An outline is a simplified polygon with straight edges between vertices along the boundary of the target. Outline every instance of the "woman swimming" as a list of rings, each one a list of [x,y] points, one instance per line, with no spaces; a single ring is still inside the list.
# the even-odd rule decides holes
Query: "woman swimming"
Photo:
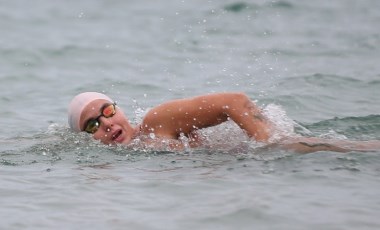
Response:
[[[318,138],[300,137],[292,137],[284,138],[281,142],[271,143],[271,136],[274,131],[274,125],[265,116],[259,107],[243,93],[220,93],[204,95],[190,98],[169,101],[152,108],[145,116],[140,124],[132,126],[122,110],[116,105],[112,99],[103,94],[95,92],[85,92],[74,97],[69,106],[68,115],[68,120],[70,127],[73,131],[80,132],[84,131],[92,134],[93,138],[105,144],[120,144],[127,145],[137,138],[152,147],[160,149],[167,147],[171,150],[181,150],[185,148],[185,144],[180,139],[181,135],[187,137],[189,147],[202,147],[202,141],[197,132],[198,130],[220,124],[228,120],[234,121],[249,137],[270,147],[278,147],[302,153],[321,151],[335,151],[339,152],[356,151],[364,151],[380,149],[380,141],[360,141],[330,140]]]

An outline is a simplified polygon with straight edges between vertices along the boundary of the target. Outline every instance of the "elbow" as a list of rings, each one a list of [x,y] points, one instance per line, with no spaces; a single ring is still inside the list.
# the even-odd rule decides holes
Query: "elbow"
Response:
[[[233,104],[238,105],[239,105],[243,106],[248,104],[252,104],[252,102],[250,98],[244,93],[240,92],[236,92],[238,93],[233,93],[232,100]]]

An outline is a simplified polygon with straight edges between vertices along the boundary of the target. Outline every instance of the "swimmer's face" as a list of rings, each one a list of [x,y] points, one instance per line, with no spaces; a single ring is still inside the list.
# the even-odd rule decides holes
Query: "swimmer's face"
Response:
[[[88,125],[90,120],[98,118],[98,128],[92,130],[94,131],[92,134],[95,139],[100,141],[105,144],[128,144],[133,137],[134,131],[133,127],[130,125],[127,118],[119,107],[115,106],[109,108],[115,108],[114,113],[109,113],[109,111],[103,111],[108,106],[113,104],[108,101],[103,99],[99,99],[93,101],[86,106],[81,115],[80,120],[80,126],[82,131],[85,130]]]

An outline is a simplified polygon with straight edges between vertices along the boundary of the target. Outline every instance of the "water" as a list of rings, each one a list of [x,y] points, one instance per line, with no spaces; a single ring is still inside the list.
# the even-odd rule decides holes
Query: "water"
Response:
[[[281,127],[288,131],[294,129],[299,134],[339,139],[380,140],[380,63],[379,2],[374,0],[354,1],[347,0],[302,2],[294,0],[278,1],[140,1],[19,1],[0,1],[0,64],[0,114],[1,118],[0,143],[0,211],[0,229],[294,229],[379,229],[380,151],[348,154],[324,152],[303,155],[277,150],[263,150],[251,143],[231,124],[205,131],[209,139],[209,148],[174,153],[103,146],[84,135],[75,135],[68,131],[66,120],[66,106],[74,95],[83,91],[103,91],[115,99],[133,121],[138,121],[141,112],[165,100],[221,91],[243,91],[268,110]]]

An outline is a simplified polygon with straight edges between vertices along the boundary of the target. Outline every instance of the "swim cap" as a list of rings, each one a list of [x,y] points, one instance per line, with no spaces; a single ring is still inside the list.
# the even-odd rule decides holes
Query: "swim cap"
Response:
[[[99,99],[103,99],[112,102],[112,99],[105,95],[100,93],[94,92],[84,92],[74,97],[69,105],[68,112],[68,121],[70,128],[74,131],[79,132],[81,131],[80,124],[80,118],[81,114],[86,106],[93,101]]]

